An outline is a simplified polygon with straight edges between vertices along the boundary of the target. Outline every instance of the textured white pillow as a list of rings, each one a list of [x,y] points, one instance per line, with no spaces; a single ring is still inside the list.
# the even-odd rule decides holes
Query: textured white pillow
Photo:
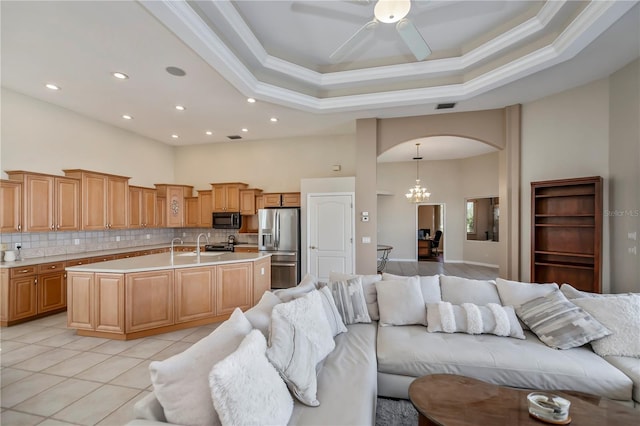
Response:
[[[332,334],[334,337],[339,334],[348,331],[337,308],[333,298],[332,293],[328,286],[324,285],[318,290],[322,300],[323,308],[331,329]]]
[[[209,375],[209,382],[214,406],[220,418],[222,425],[287,425],[293,410],[293,401],[285,384],[274,367],[270,363],[265,356],[266,346],[266,340],[259,330],[254,330],[244,338],[236,351],[221,361],[214,365]]]
[[[268,331],[270,323],[272,310],[274,306],[282,302],[276,295],[269,291],[266,291],[262,296],[259,302],[254,306],[245,312],[245,315],[254,328],[260,330],[266,338],[268,336]]]
[[[435,275],[433,276],[414,276],[419,279],[419,280],[424,302],[427,303],[436,303],[442,300],[440,284],[440,275]],[[402,276],[386,273],[382,273],[382,280],[406,280],[412,277]]]
[[[316,289],[317,279],[316,277],[310,274],[306,274],[297,286],[291,288],[274,290],[273,293],[280,298],[282,302],[288,302],[292,300],[297,296],[304,294]]]
[[[461,332],[469,334],[488,334],[525,339],[523,331],[513,308],[509,306],[504,307],[497,304],[490,304],[483,306],[467,303],[460,305],[453,305],[449,302],[427,303],[428,332],[443,332],[450,333]]]
[[[379,324],[382,326],[397,325],[411,325],[415,324],[426,325],[427,321],[426,311],[420,286],[418,277],[409,277],[408,279],[400,280],[385,280],[377,282],[376,285],[380,315],[380,320]]]
[[[590,342],[594,352],[601,356],[627,356],[640,358],[640,296],[633,294],[620,296],[573,299],[572,302],[590,314],[613,333],[609,336]]]
[[[252,329],[251,323],[247,320],[242,311],[237,308],[233,312],[229,319],[224,322],[211,333],[181,353],[173,356],[163,361],[154,361],[150,363],[149,368],[155,395],[162,406],[168,423],[187,425],[220,425],[220,421],[212,403],[208,379],[208,375],[214,365],[235,351],[244,338]]]
[[[440,275],[440,283],[442,295],[442,301],[450,302],[455,305],[460,305],[463,303],[470,303],[478,305],[485,305],[492,303],[502,305],[496,286],[495,282],[491,280],[476,280],[453,276]]]
[[[361,279],[358,275],[358,277],[342,281],[331,282],[329,285],[335,304],[342,318],[344,324],[365,323],[370,323],[371,319],[369,315],[363,288],[361,283]]]
[[[499,295],[503,305],[508,305],[516,308],[524,303],[536,298],[545,296],[554,291],[559,289],[559,286],[555,283],[540,284],[536,283],[527,283],[507,280],[500,278],[496,278],[496,284]]]
[[[344,281],[360,277],[363,291],[367,306],[368,312],[370,319],[375,321],[379,320],[379,313],[377,301],[377,294],[375,286],[376,282],[382,279],[381,275],[376,274],[374,275],[355,275],[336,272],[330,272],[329,277],[330,282]]]

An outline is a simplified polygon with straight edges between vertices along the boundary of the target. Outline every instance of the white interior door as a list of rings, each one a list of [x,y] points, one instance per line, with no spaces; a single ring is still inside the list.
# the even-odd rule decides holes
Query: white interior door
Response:
[[[308,245],[307,256],[309,272],[321,280],[327,280],[331,271],[347,273],[353,273],[354,263],[354,254],[353,233],[354,225],[353,202],[353,194],[331,194],[327,195],[310,195],[308,202],[308,235]]]

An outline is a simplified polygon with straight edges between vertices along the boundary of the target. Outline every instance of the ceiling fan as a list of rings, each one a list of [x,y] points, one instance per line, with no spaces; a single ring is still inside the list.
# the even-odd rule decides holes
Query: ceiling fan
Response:
[[[378,0],[374,8],[374,18],[361,27],[347,40],[334,51],[329,57],[332,62],[337,62],[343,58],[348,52],[365,38],[369,32],[373,30],[381,23],[396,23],[396,30],[418,61],[422,61],[431,54],[431,50],[416,27],[410,20],[406,18],[411,8],[411,0]]]

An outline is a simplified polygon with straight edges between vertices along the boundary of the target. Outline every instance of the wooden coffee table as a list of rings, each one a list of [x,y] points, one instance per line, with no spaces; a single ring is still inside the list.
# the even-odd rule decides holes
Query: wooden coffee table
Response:
[[[529,416],[527,396],[532,390],[518,389],[501,386],[462,376],[442,374],[424,376],[415,380],[409,387],[409,398],[419,413],[419,426],[434,426],[507,425],[512,426],[525,425],[540,426],[546,423]],[[570,391],[553,391],[551,392],[571,401],[570,413],[571,424],[577,426],[610,426],[636,425],[640,424],[640,412],[611,400],[583,393]]]

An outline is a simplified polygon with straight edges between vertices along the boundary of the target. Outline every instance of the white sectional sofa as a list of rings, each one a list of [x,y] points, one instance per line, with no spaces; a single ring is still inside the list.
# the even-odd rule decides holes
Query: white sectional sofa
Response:
[[[347,332],[335,336],[335,349],[317,365],[317,397],[321,404],[315,408],[295,401],[288,425],[374,425],[377,396],[407,399],[409,384],[419,376],[440,373],[459,374],[497,384],[523,388],[575,390],[590,393],[632,405],[640,403],[640,353],[633,356],[608,355],[600,357],[588,343],[569,349],[555,349],[546,344],[522,322],[516,319],[509,307],[517,304],[525,310],[529,301],[562,293],[572,300],[595,296],[564,286],[559,293],[557,285],[523,284],[498,279],[498,283],[440,276],[408,278],[384,274],[357,277],[349,282],[360,285],[366,316],[359,315],[357,306],[349,313]],[[492,307],[495,321],[484,307],[482,311],[468,305],[464,310],[469,318],[481,311],[485,329],[484,334],[470,334],[463,332],[429,332],[435,325],[434,317],[420,314],[418,306],[433,308],[438,302],[449,302],[453,305],[472,304],[481,306],[493,303],[506,306],[507,317]],[[258,305],[246,312],[246,317],[253,327],[268,335],[271,311],[276,304],[293,300],[315,290],[317,283],[309,276],[296,288],[267,293]],[[164,409],[153,392],[135,405],[136,420],[130,421],[129,426],[158,425],[167,423]],[[640,295],[624,295],[632,310],[640,306]],[[448,307],[443,304],[438,304],[444,329]],[[517,337],[493,335],[508,320],[505,334]],[[339,281],[355,277],[333,274],[329,281]],[[598,326],[618,329],[616,324],[598,322]],[[461,328],[479,326],[469,321]],[[631,318],[631,331],[639,319]],[[563,344],[552,335],[553,345]],[[640,335],[630,335],[628,339],[640,339]],[[459,321],[462,308],[456,308]],[[350,292],[348,296],[354,300],[358,297]]]

